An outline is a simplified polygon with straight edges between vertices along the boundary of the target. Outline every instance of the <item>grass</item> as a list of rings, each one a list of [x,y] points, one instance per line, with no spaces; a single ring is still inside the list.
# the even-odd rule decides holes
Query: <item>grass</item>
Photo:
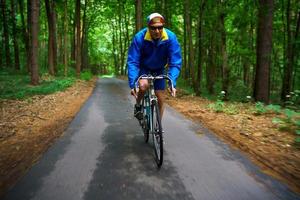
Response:
[[[46,75],[42,76],[40,82],[39,86],[34,86],[30,85],[30,78],[27,74],[23,74],[18,72],[0,70],[0,99],[22,99],[30,97],[36,95],[44,95],[53,93],[58,91],[62,91],[69,87],[77,80],[73,77],[54,77]]]

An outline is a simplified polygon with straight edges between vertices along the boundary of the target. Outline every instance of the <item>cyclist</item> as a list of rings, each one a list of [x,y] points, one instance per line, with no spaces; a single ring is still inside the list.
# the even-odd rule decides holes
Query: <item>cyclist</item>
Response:
[[[182,60],[180,46],[174,33],[164,27],[165,21],[164,17],[158,13],[152,13],[147,18],[147,27],[139,31],[134,37],[128,52],[127,67],[128,65],[128,76],[129,86],[131,89],[131,93],[136,99],[134,115],[137,119],[142,119],[141,106],[141,101],[148,87],[148,81],[144,79],[139,80],[139,90],[135,91],[135,83],[139,76],[145,74],[160,75],[165,73],[165,67],[168,67],[168,75],[171,79],[174,87],[170,88],[171,95],[175,97],[176,93],[176,81],[180,73]],[[155,93],[158,99],[161,118],[164,110],[164,103],[163,95],[165,88],[165,81],[163,80],[156,80],[154,84]],[[170,82],[168,87],[171,87]]]

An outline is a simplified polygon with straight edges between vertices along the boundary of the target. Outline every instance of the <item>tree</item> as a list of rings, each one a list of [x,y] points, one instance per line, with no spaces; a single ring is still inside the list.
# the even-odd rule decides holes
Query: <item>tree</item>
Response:
[[[31,18],[30,16],[31,22],[31,26],[30,24],[31,30],[31,35],[30,33],[31,39],[30,37],[31,45],[30,51],[31,67],[31,84],[34,85],[38,85],[39,83],[38,56],[38,35],[39,29],[38,31],[39,21],[39,13],[40,5],[39,0],[31,0],[30,9]]]
[[[66,77],[68,70],[68,59],[67,44],[68,40],[67,39],[67,32],[68,28],[67,17],[67,9],[68,1],[66,0],[64,2],[64,9],[63,22],[64,26],[62,27],[64,27],[63,36],[64,40],[63,38],[64,43],[63,48],[63,60],[64,70],[64,74]]]
[[[256,101],[260,101],[265,103],[269,103],[270,85],[270,67],[271,63],[272,43],[272,34],[273,12],[274,4],[273,0],[259,0],[258,24],[257,36],[256,69],[254,87],[254,97]]]
[[[185,0],[185,9],[186,15],[185,13],[186,21],[186,27],[187,37],[188,43],[187,41],[188,47],[188,59],[189,75],[192,79],[191,80],[192,85],[194,88],[197,83],[195,83],[195,82],[194,57],[194,48],[192,34],[192,24],[191,13],[190,0]]]
[[[55,4],[54,0],[45,0],[45,5],[47,14],[48,24],[49,35],[48,36],[48,64],[49,74],[54,75],[56,75],[55,74],[57,70],[57,51],[56,28],[56,19]]]
[[[299,10],[298,14],[295,34],[295,41],[293,45],[295,50],[294,55],[299,55],[300,49],[299,41],[300,39],[299,35],[300,29],[300,12]],[[295,83],[300,83],[296,80],[297,78],[297,74],[299,79],[299,75],[297,73],[297,68],[295,66],[295,70],[293,80],[293,86],[295,89]],[[298,66],[299,68],[299,64]],[[298,71],[299,69],[298,67]],[[299,60],[299,57],[298,58]]]
[[[22,26],[21,28],[22,32],[23,42],[25,46],[26,65],[26,68],[29,73],[31,70],[30,57],[29,40],[29,29],[30,25],[28,22],[27,27],[25,23],[24,10],[24,1],[22,0],[18,0],[19,5],[20,9],[21,20]],[[28,11],[27,16],[31,15],[30,14]],[[30,19],[30,17],[27,18]],[[29,0],[28,2],[30,2]]]
[[[205,6],[206,0],[201,0],[199,6],[198,19],[197,24],[198,28],[196,44],[198,54],[197,59],[198,57],[197,64],[197,75],[195,88],[195,92],[197,96],[200,96],[201,92],[201,87],[202,73],[203,57],[203,53],[202,36],[202,32],[203,14]]]
[[[5,48],[6,67],[10,67],[11,65],[10,51],[9,44],[9,34],[8,25],[7,16],[6,7],[6,2],[5,0],[1,0],[2,15],[3,25],[4,44]]]
[[[16,6],[15,0],[11,0],[11,15],[13,30],[13,37],[14,53],[14,57],[15,63],[14,61],[15,68],[16,70],[20,70],[20,66],[19,53],[19,48],[17,38],[17,31],[15,15],[15,4]]]
[[[291,29],[291,0],[287,0],[286,17],[286,32],[287,36],[286,55],[286,60],[284,68],[283,80],[281,94],[281,100],[284,101],[288,100],[287,95],[289,95],[291,91],[292,85],[293,72],[295,49],[295,40],[298,38],[294,37],[293,36],[293,32]],[[295,36],[297,35],[297,29],[295,32]],[[299,28],[298,26],[298,30],[299,32]]]
[[[224,12],[225,3],[221,1],[221,5],[220,22],[221,40],[221,45],[222,63],[222,91],[226,92],[225,93],[224,99],[228,100],[228,96],[229,80],[229,76],[230,70],[228,64],[228,59],[226,47],[226,38],[225,19],[225,10]]]
[[[76,28],[76,44],[75,46],[76,52],[75,56],[76,60],[76,73],[78,77],[79,77],[81,70],[81,22],[80,17],[81,19],[80,8],[80,0],[76,0],[75,16],[76,16],[75,20]]]
[[[83,10],[82,29],[81,46],[81,64],[82,68],[88,67],[88,37],[87,30],[88,32],[87,21],[87,14],[88,0],[85,0],[85,2]]]
[[[142,12],[142,0],[135,0],[135,17],[136,21],[135,26],[136,27],[135,31],[136,33],[143,27]]]

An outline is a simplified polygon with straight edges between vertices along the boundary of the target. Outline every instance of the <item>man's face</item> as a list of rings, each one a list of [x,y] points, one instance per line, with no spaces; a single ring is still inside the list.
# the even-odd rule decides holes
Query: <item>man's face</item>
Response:
[[[162,35],[163,27],[163,23],[159,22],[154,22],[156,23],[152,23],[148,26],[150,33],[150,34],[152,38],[152,39],[157,40],[155,39],[160,39]]]

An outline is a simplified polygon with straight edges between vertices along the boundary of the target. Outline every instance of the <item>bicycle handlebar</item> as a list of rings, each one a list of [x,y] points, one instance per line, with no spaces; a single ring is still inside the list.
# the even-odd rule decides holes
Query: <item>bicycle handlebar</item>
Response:
[[[171,79],[168,75],[165,75],[161,74],[163,75],[154,76],[150,74],[148,75],[144,74],[140,76],[137,80],[135,84],[135,86],[137,86],[140,79],[155,80],[153,81],[160,79],[166,79],[170,81],[171,89],[172,90],[174,88],[173,83]]]

